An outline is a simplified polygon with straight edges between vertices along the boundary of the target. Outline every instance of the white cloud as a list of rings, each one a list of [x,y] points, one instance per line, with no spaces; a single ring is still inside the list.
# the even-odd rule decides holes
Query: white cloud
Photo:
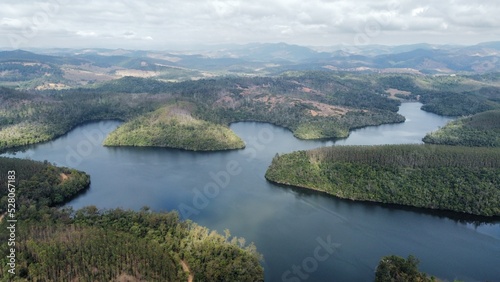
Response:
[[[411,15],[414,17],[419,15],[425,12],[430,8],[426,7],[418,7],[420,8],[416,8],[412,10]]]
[[[13,26],[19,26],[23,23],[20,20],[11,18],[4,18],[0,20],[0,25]]]
[[[9,47],[8,36],[22,36],[26,30],[36,30],[36,35],[23,42],[24,46],[52,46],[56,44],[74,47],[112,47],[155,49],[167,49],[175,44],[186,45],[227,43],[276,42],[280,41],[308,45],[329,45],[341,43],[350,43],[363,36],[368,38],[367,43],[402,44],[418,41],[442,43],[475,43],[481,41],[496,40],[500,29],[500,6],[491,1],[466,0],[407,0],[403,1],[387,0],[380,1],[360,0],[343,1],[339,0],[255,0],[251,1],[237,0],[152,0],[148,1],[130,0],[111,0],[107,1],[89,0],[51,0],[29,1],[3,0],[0,4],[0,47]],[[468,34],[466,39],[462,34]]]

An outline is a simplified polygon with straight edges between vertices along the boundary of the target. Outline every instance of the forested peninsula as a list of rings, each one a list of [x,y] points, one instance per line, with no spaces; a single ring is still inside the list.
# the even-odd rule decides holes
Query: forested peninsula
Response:
[[[239,149],[245,146],[244,142],[232,131],[228,127],[218,124],[194,118],[191,114],[196,107],[193,103],[179,102],[165,106],[151,113],[136,118],[126,123],[110,134],[104,142],[104,146],[147,146],[177,148],[196,151],[211,151],[216,150]]]
[[[363,63],[360,56],[329,57],[323,61],[284,64],[282,59],[268,64],[216,59],[219,65],[206,58],[189,55],[180,58],[191,63],[190,67],[175,64],[174,57],[159,61],[151,57],[108,56],[84,54],[73,57],[40,56],[22,51],[13,51],[0,58],[0,152],[51,140],[86,122],[111,119],[123,121],[122,125],[106,138],[106,146],[149,146],[179,148],[189,150],[225,150],[242,148],[245,144],[229,128],[230,123],[248,121],[268,122],[286,128],[300,139],[346,138],[351,130],[365,126],[404,122],[405,118],[396,112],[402,102],[421,102],[423,110],[441,115],[463,117],[424,138],[424,142],[457,146],[409,145],[364,147],[358,146],[324,148],[276,156],[266,174],[268,181],[322,191],[346,199],[405,205],[494,217],[500,214],[499,148],[468,148],[459,146],[498,147],[498,123],[500,72],[490,72],[467,75],[472,69],[455,68],[458,72],[409,72],[400,57],[393,60],[383,55],[378,62]],[[146,207],[139,211],[120,210],[100,210],[94,206],[76,210],[60,207],[89,188],[90,176],[78,170],[57,167],[47,162],[0,158],[0,172],[15,171],[16,207],[16,275],[0,277],[2,281],[263,281],[262,258],[253,245],[225,231],[223,235],[188,221],[181,221],[177,213],[154,213]],[[376,281],[433,281],[417,269],[418,259],[389,256],[382,258],[375,274]],[[7,242],[9,235],[7,227],[9,195],[9,174],[1,173],[0,182],[0,241]],[[7,273],[9,259],[4,256],[0,258],[0,273]],[[422,56],[424,62],[412,61],[410,65],[434,65]],[[9,253],[8,245],[0,244],[0,253]],[[381,62],[384,68],[364,68]],[[453,53],[453,66],[461,66],[464,62],[457,62]],[[146,78],[151,71],[158,74],[155,78]],[[469,58],[476,64],[479,56]],[[344,58],[352,62],[344,66]],[[225,72],[216,70],[222,65]]]
[[[423,139],[424,143],[435,144],[478,147],[500,147],[500,110],[493,110],[480,113],[470,116],[461,118],[450,122],[445,126],[434,132],[427,134]]]
[[[22,92],[0,86],[0,150],[47,141],[64,134],[81,123],[97,120],[112,119],[125,121],[124,128],[108,140],[108,145],[145,146],[161,146],[200,150],[217,150],[242,148],[241,142],[233,138],[226,143],[219,141],[229,134],[227,126],[231,123],[243,121],[256,121],[267,122],[287,128],[293,132],[296,137],[304,139],[333,138],[347,137],[351,129],[367,126],[388,123],[403,122],[405,118],[397,113],[399,102],[383,95],[383,86],[372,89],[370,79],[363,83],[354,77],[325,72],[306,73],[276,77],[228,77],[171,83],[150,79],[127,77],[86,88]],[[143,125],[158,116],[158,109],[171,109],[173,104],[190,106],[179,108],[185,113],[170,114],[168,121],[164,119],[146,129]],[[205,143],[217,140],[212,147]],[[129,129],[135,132],[125,134]],[[149,132],[154,138],[149,138]],[[187,116],[191,117],[187,123]],[[139,123],[142,130],[138,130]]]
[[[500,150],[495,148],[477,148],[431,145],[385,145],[383,146],[335,146],[306,151],[302,151],[276,156],[266,173],[266,179],[272,182],[322,191],[338,197],[347,199],[404,205],[424,208],[446,210],[482,216],[500,216]]]
[[[137,211],[116,209],[110,210],[100,210],[93,206],[74,211],[70,208],[57,208],[88,187],[90,179],[85,173],[70,169],[57,167],[47,162],[40,162],[7,158],[0,158],[0,171],[5,172],[12,171],[7,175],[15,175],[15,181],[9,184],[6,173],[0,175],[1,214],[3,218],[0,223],[0,241],[9,242],[10,235],[8,227],[12,225],[4,217],[10,219],[15,218],[16,238],[14,245],[0,244],[0,254],[10,254],[10,248],[15,246],[15,275],[7,271],[11,268],[10,259],[7,255],[0,257],[0,281],[188,281],[188,277],[194,281],[263,281],[263,269],[260,264],[261,257],[253,244],[248,245],[243,238],[232,237],[227,229],[223,235],[189,221],[181,221],[177,213],[154,213],[147,208]],[[16,212],[6,210],[10,192],[16,194]]]
[[[42,210],[64,204],[80,193],[84,192],[90,186],[90,176],[85,173],[73,169],[57,167],[47,162],[38,162],[29,160],[0,157],[0,214],[4,214],[7,210],[9,189],[8,184],[9,176],[18,182],[12,184],[16,197],[15,208],[19,216],[29,218],[36,217],[38,220]]]
[[[401,101],[420,101],[424,103],[423,109],[441,114],[468,115],[500,107],[494,95],[487,87],[490,83],[486,77],[437,78],[407,75],[359,74],[325,71],[307,71],[303,72],[287,72],[275,77],[223,77],[171,83],[151,79],[128,77],[82,88],[62,90],[42,90],[20,91],[0,86],[0,151],[15,147],[47,141],[62,135],[81,123],[98,120],[112,119],[125,121],[124,129],[119,130],[108,141],[110,145],[145,146],[170,146],[188,149],[203,150],[242,148],[240,141],[225,144],[216,141],[214,147],[208,146],[204,143],[222,139],[229,134],[227,127],[232,122],[251,121],[267,122],[290,129],[297,138],[306,139],[338,138],[347,137],[350,130],[370,125],[403,122],[404,118],[396,112]],[[158,110],[171,108],[175,104],[182,105],[181,123],[174,129],[170,128],[171,123],[180,119],[171,114],[168,118],[146,128],[143,123],[154,122]],[[191,117],[188,126],[186,119],[187,115]],[[134,131],[127,134],[125,129]],[[153,139],[146,135],[152,133]],[[198,144],[192,140],[201,140]],[[204,132],[200,129],[210,129]]]

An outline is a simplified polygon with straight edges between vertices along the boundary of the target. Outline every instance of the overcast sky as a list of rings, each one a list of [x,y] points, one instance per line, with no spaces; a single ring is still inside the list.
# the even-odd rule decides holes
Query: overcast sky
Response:
[[[489,1],[469,0],[409,0],[403,1],[381,0],[355,0],[347,1],[325,0],[195,0],[145,0],[141,1],[131,0],[116,1],[112,0],[52,0],[40,1],[0,0],[0,47],[9,49],[47,47],[93,47],[164,50],[205,45],[234,43],[241,44],[252,42],[281,42],[311,46],[378,44],[394,45],[425,42],[443,44],[475,44],[480,42],[500,40],[500,3],[496,0]]]

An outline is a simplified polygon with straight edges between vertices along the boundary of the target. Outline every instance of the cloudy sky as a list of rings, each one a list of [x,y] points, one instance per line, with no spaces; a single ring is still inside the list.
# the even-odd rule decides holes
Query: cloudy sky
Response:
[[[400,1],[386,0],[352,0],[348,1],[330,0],[158,0],[122,0],[53,0],[37,1],[1,0],[0,5],[0,48],[9,49],[45,47],[94,47],[140,49],[160,49],[192,48],[202,45],[224,44],[231,43],[242,44],[252,42],[283,42],[311,46],[378,44],[394,45],[425,42],[443,44],[473,44],[481,42],[500,40],[500,5],[498,1],[460,0],[404,0]]]

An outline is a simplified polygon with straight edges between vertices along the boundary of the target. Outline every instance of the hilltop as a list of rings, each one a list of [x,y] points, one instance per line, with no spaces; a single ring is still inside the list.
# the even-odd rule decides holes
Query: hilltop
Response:
[[[364,46],[333,46],[321,48],[278,43],[214,46],[186,51],[156,51],[113,49],[37,49],[36,53],[23,50],[0,51],[0,85],[20,87],[24,89],[65,89],[118,79],[127,76],[150,78],[166,81],[181,81],[208,78],[224,75],[253,76],[275,76],[290,70],[300,71],[307,70],[325,70],[348,71],[366,73],[381,73],[431,75],[478,74],[500,72],[500,62],[496,59],[500,52],[500,44],[496,41],[469,46],[459,46],[420,44],[397,46],[370,45]]]

